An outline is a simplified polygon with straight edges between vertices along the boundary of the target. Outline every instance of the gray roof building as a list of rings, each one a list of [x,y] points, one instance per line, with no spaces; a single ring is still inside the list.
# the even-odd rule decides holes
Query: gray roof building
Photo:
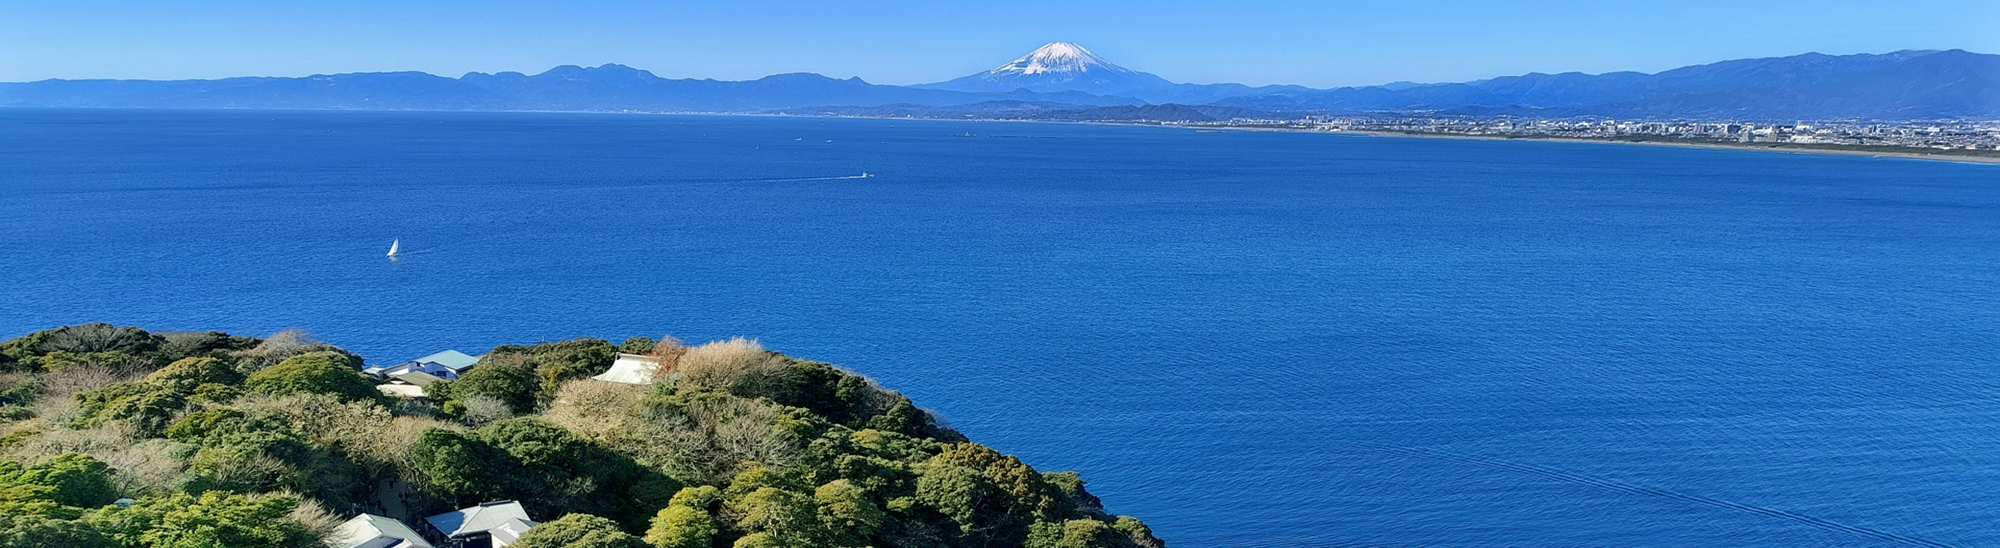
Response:
[[[330,548],[435,548],[416,532],[398,520],[364,513],[340,525],[325,541]]]
[[[443,537],[459,544],[478,544],[489,539],[493,548],[503,547],[537,524],[528,515],[523,507],[517,501],[498,501],[426,518],[427,522]]]

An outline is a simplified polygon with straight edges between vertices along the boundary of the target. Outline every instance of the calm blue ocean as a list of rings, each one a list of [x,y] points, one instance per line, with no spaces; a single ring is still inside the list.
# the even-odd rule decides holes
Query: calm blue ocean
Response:
[[[262,334],[297,327],[384,364],[433,352],[585,336],[759,337],[767,347],[856,369],[934,409],[970,436],[1048,470],[1078,469],[1114,512],[1142,517],[1175,547],[1294,546],[1588,547],[2000,546],[2000,166],[1721,150],[1038,124],[636,115],[0,109],[0,338],[82,321]],[[393,262],[382,255],[398,237],[407,256]]]

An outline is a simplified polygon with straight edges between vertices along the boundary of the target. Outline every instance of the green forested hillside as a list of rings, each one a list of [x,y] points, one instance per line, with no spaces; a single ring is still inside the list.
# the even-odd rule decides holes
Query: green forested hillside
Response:
[[[960,436],[905,397],[831,365],[786,357],[740,339],[686,348],[676,341],[583,339],[493,349],[459,379],[426,385],[424,400],[386,397],[353,354],[290,331],[262,339],[211,332],[150,333],[136,328],[90,324],[40,331],[0,346],[0,547],[248,548],[317,546],[337,523],[362,511],[387,516],[421,529],[423,517],[489,501],[519,500],[539,524],[513,545],[526,548],[585,547],[1163,547],[1137,519],[1106,513],[1073,472],[1044,472]],[[664,376],[651,386],[589,380],[610,367],[619,352],[652,355]]]

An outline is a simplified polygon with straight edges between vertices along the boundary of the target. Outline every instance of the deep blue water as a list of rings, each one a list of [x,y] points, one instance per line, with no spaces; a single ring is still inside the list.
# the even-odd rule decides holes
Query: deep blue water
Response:
[[[2000,546],[2000,166],[1719,150],[1028,124],[570,114],[0,110],[0,338],[81,321],[263,334],[296,326],[378,362],[561,338],[673,334],[691,342],[744,334],[789,354],[834,362],[869,374],[940,413],[970,436],[1045,469],[1078,469],[1114,512],[1142,517],[1175,546]],[[394,237],[409,255],[395,262],[382,256]]]

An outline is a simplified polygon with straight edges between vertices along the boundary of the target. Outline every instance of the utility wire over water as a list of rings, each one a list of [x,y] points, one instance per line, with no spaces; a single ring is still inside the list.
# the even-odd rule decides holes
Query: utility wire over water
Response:
[[[1380,452],[1451,463],[1522,473],[1553,480],[1622,492],[1677,500],[1782,519],[1828,530],[1843,532],[1903,545],[1936,548],[1959,548],[1953,545],[1915,538],[1863,527],[1848,525],[1785,511],[1635,485],[1610,479],[1587,476],[1541,467],[1491,459],[1453,455],[1422,449],[1358,442],[1347,442],[1349,446]]]

